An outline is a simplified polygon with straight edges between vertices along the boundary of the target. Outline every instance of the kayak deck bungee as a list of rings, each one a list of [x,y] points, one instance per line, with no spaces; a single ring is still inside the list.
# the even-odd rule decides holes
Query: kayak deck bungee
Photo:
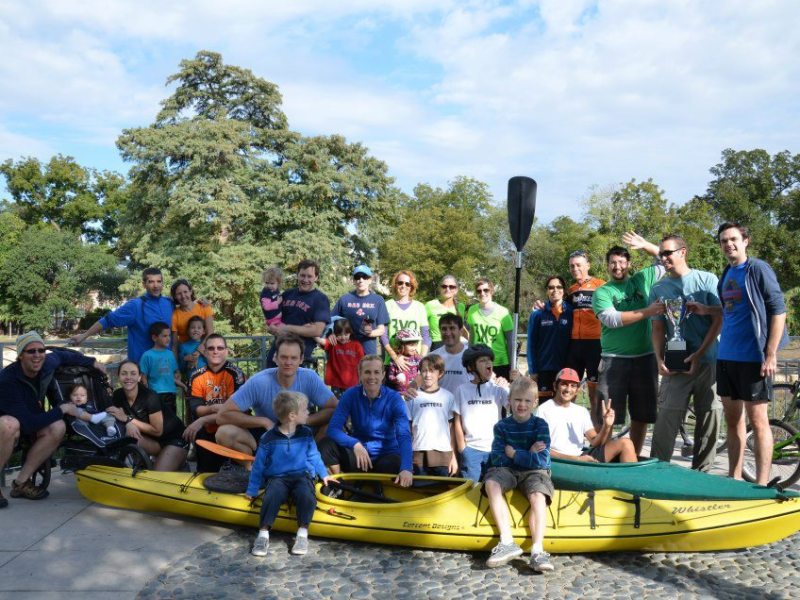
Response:
[[[578,553],[608,551],[700,551],[737,549],[773,542],[800,531],[800,499],[793,495],[777,498],[717,499],[712,500],[648,498],[617,490],[557,490],[548,511],[545,549],[552,553]],[[360,501],[347,490],[342,498],[323,496],[319,483],[316,488],[318,506],[310,528],[311,535],[345,540],[425,548],[488,552],[498,541],[498,533],[481,487],[462,479],[427,477],[414,478],[421,486],[405,489],[393,484],[394,476],[378,474],[343,474],[338,476],[344,483],[363,486],[369,494],[380,493],[390,502]],[[181,515],[256,528],[259,522],[260,499],[251,504],[243,495],[211,491],[203,483],[212,474],[200,474],[142,471],[133,476],[130,469],[94,465],[76,473],[79,491],[90,500],[115,507]],[[510,507],[514,537],[526,550],[531,546],[527,526],[529,503],[520,493],[511,492],[505,496]],[[284,505],[275,523],[275,530],[291,532],[297,530],[294,511]]]

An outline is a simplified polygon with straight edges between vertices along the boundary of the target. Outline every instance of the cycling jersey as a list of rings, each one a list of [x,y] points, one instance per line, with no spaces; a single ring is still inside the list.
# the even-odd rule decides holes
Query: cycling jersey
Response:
[[[591,277],[581,282],[577,282],[569,287],[566,300],[573,306],[573,322],[571,339],[576,340],[600,340],[601,330],[601,325],[594,313],[592,306],[594,291],[606,283],[606,282],[598,278]]]

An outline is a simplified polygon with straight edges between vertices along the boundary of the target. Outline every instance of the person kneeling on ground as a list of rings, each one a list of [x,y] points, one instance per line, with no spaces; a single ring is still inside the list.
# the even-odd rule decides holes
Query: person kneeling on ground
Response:
[[[610,440],[615,418],[615,414],[610,401],[603,401],[601,408],[601,430],[596,432],[587,409],[574,403],[579,388],[580,382],[577,372],[569,368],[564,368],[557,374],[555,384],[555,394],[553,401],[542,404],[536,414],[546,421],[550,430],[551,444],[550,456],[554,458],[596,462],[637,462],[635,449],[630,439],[625,438]],[[589,440],[591,447],[587,450],[583,449],[584,439]]]
[[[318,475],[326,485],[331,481],[315,443],[312,430],[306,425],[309,416],[308,399],[304,394],[298,392],[282,391],[275,396],[272,406],[279,423],[261,436],[245,496],[253,501],[261,487],[265,488],[260,517],[260,529],[251,551],[254,556],[264,556],[268,553],[269,533],[281,507],[291,495],[297,517],[298,531],[290,554],[305,555],[308,550],[308,530],[316,505],[313,477]]]
[[[523,492],[530,503],[529,524],[532,542],[530,565],[533,570],[539,572],[550,571],[554,568],[543,548],[544,531],[546,526],[546,512],[555,490],[550,476],[550,439],[547,423],[531,413],[538,403],[538,385],[528,377],[518,377],[511,385],[509,392],[511,415],[495,424],[493,441],[484,486],[495,522],[500,534],[500,541],[485,564],[490,567],[496,567],[507,563],[524,552],[515,542],[512,535],[509,510],[504,493],[515,488]]]
[[[11,487],[10,497],[36,500],[45,498],[48,494],[47,490],[34,484],[33,475],[44,461],[49,459],[64,438],[66,427],[63,419],[65,415],[78,416],[79,409],[76,405],[66,402],[47,411],[43,409],[45,397],[58,367],[75,365],[95,368],[105,374],[105,368],[93,358],[74,352],[55,350],[47,355],[43,339],[36,331],[29,331],[19,336],[16,342],[17,360],[0,372],[0,472],[4,469],[20,436],[28,436],[32,441],[24,462]],[[8,502],[0,492],[0,508],[7,506]]]
[[[323,460],[331,473],[362,471],[373,471],[383,473],[398,473],[395,483],[408,488],[412,483],[412,443],[406,406],[401,396],[396,392],[382,385],[383,373],[383,360],[376,355],[367,355],[358,363],[360,385],[351,388],[343,394],[330,420],[327,437],[320,442],[320,450]],[[348,417],[351,421],[353,435],[348,435],[344,429]]]

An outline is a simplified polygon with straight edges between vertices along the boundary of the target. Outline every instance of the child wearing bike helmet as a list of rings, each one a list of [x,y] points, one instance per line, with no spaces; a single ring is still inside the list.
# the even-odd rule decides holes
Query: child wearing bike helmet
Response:
[[[460,456],[461,476],[477,482],[481,478],[483,464],[488,460],[494,436],[493,426],[501,419],[501,411],[508,406],[508,383],[504,378],[496,377],[493,372],[494,353],[490,347],[480,344],[465,349],[461,362],[472,378],[471,382],[461,385],[456,394],[454,409],[454,429],[457,449]]]
[[[406,370],[401,370],[395,361],[391,361],[387,367],[387,385],[401,394],[405,396],[410,384],[418,375],[421,358],[419,351],[420,343],[422,339],[421,335],[414,329],[402,329],[395,335],[395,343],[398,345],[397,352],[405,358]]]

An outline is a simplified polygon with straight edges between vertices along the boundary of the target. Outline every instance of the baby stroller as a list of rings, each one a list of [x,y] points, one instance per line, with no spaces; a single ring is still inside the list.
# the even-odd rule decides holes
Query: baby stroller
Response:
[[[95,424],[66,416],[68,431],[62,443],[63,455],[60,464],[63,471],[75,471],[92,464],[134,468],[135,471],[153,468],[151,457],[135,443],[134,439],[125,435],[124,430],[116,420],[111,426],[113,431],[101,423]],[[51,405],[58,405],[69,401],[70,390],[77,384],[83,384],[88,392],[88,403],[82,407],[92,413],[105,410],[111,403],[112,390],[107,377],[91,367],[68,366],[57,369],[50,386],[48,395]]]

